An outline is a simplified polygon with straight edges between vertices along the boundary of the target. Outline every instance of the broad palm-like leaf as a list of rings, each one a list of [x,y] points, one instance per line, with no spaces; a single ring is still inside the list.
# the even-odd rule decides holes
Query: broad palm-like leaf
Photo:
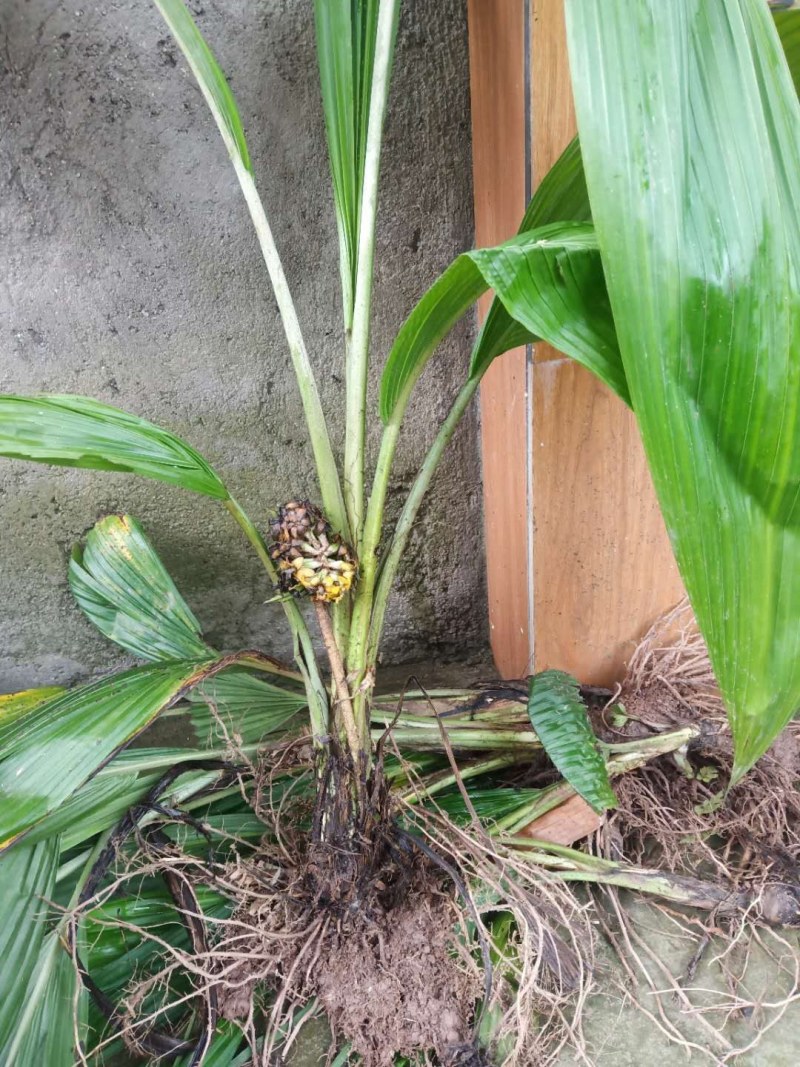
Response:
[[[22,845],[0,858],[0,901],[2,905],[2,921],[0,925],[0,958],[3,962],[0,971],[0,1062],[11,1062],[3,1056],[12,1038],[23,1005],[27,987],[36,967],[45,934],[44,918],[48,910],[47,902],[52,899],[60,847],[58,838],[54,837],[35,845]]]
[[[180,594],[139,524],[131,516],[114,514],[104,517],[90,531],[83,549],[76,547],[73,551],[69,569],[69,583],[78,605],[103,634],[126,650],[146,660],[198,659],[210,653],[200,634],[200,625]]]
[[[569,0],[567,7],[571,63],[583,157],[597,235],[628,383],[667,527],[730,714],[736,747],[734,781],[761,755],[800,704],[800,228],[796,210],[800,197],[800,108],[772,21],[762,0],[682,0],[667,4]]]
[[[552,762],[570,784],[598,814],[618,804],[610,783],[604,760],[600,753],[588,719],[587,709],[581,697],[577,681],[567,673],[555,670],[547,670],[533,676],[529,684],[528,713],[533,727]]]
[[[483,292],[492,287],[509,315],[532,337],[546,337],[568,354],[591,369],[627,401],[627,390],[593,227],[582,222],[553,223],[522,234],[495,248],[474,250],[460,255],[423,297],[404,324],[394,344],[381,381],[381,417],[390,419],[398,405],[403,406],[432,353],[446,333]],[[497,353],[496,339],[479,345],[470,373],[478,377]],[[498,324],[498,336],[508,338],[508,332]]]
[[[92,399],[75,396],[7,396],[0,396],[0,455],[54,465],[127,472],[159,480],[221,500],[227,499],[229,495],[219,476],[195,450],[174,435],[144,420]]]
[[[27,832],[23,843],[2,854],[1,863],[6,855],[12,856],[20,849],[34,843],[60,836],[62,851],[66,851],[88,841],[116,824],[126,811],[140,800],[150,785],[155,783],[160,772],[151,774],[119,773],[114,762],[115,773],[105,776],[101,773],[91,778]]]
[[[307,698],[302,690],[285,688],[254,676],[242,670],[232,670],[205,683],[196,690],[199,702],[193,704],[188,712],[200,743],[205,743],[210,739],[224,744],[226,733],[244,744],[253,744],[270,735],[288,729],[297,716],[307,708]]]
[[[87,536],[84,550],[74,549],[68,577],[78,605],[105,636],[141,658],[153,661],[176,659],[210,659],[220,654],[203,641],[199,623],[182,597],[140,525],[129,515],[109,515],[99,521]],[[188,712],[201,739],[218,734],[220,723],[247,743],[285,727],[288,721],[308,704],[303,693],[269,683],[242,670],[231,670],[197,687],[188,697],[192,702],[210,701],[214,712],[200,703]],[[263,657],[263,669],[289,682],[301,683],[300,675],[277,661]]]
[[[244,660],[253,661],[253,653],[202,662],[174,662],[139,668],[83,686],[41,704],[32,711],[0,729],[0,853],[59,806],[113,756],[115,752],[139,733],[160,713],[219,670]]]

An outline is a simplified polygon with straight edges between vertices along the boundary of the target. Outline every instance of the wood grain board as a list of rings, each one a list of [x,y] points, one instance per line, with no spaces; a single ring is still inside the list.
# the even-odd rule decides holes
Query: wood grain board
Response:
[[[632,413],[593,376],[546,345],[536,345],[532,365],[521,350],[505,355],[493,365],[481,393],[485,520],[492,648],[499,671],[508,678],[551,666],[569,670],[586,683],[608,684],[622,677],[631,649],[654,620],[682,597],[683,591],[655,497]],[[563,0],[469,0],[477,245],[496,243],[515,232],[522,214],[526,181],[534,187],[575,133],[563,14]],[[530,31],[527,80],[524,29]],[[526,122],[530,133],[526,150]]]
[[[529,598],[528,488],[526,459],[530,414],[526,393],[526,350],[520,347],[495,361],[483,380],[480,396],[486,555],[491,647],[499,669],[506,677],[526,672],[532,648],[528,622]],[[527,188],[525,141],[525,10],[521,0],[468,0],[472,103],[475,240],[476,246],[491,246],[514,235],[524,212]],[[487,312],[491,296],[478,305],[481,317]]]

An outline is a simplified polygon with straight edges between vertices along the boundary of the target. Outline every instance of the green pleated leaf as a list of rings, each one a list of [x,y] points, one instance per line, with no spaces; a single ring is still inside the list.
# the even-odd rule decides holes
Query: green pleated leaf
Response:
[[[211,51],[204,40],[182,0],[154,0],[187,61],[209,107],[232,160],[240,162],[248,171],[252,171],[251,163],[240,117],[235,99],[224,75]]]
[[[0,729],[0,852],[62,804],[125,744],[138,734],[159,714],[219,669],[253,655],[244,654],[240,657],[223,657],[206,663],[180,662],[138,668],[83,686],[45,702],[23,718]]]
[[[24,844],[0,857],[0,904],[2,908],[2,920],[0,924],[0,1021],[0,1062],[9,1063],[3,1052],[9,1046],[22,1008],[28,983],[36,967],[45,934],[45,918],[49,910],[47,901],[52,900],[60,848],[58,837],[33,846]]]
[[[473,808],[482,822],[493,822],[507,817],[519,810],[523,810],[528,807],[532,799],[540,795],[542,791],[537,789],[522,789],[506,787],[484,788],[474,788],[464,782]],[[431,798],[431,805],[441,808],[448,816],[461,824],[467,824],[473,816],[460,791],[454,791]]]
[[[339,240],[344,303],[348,327],[352,316],[369,109],[372,84],[379,0],[314,0],[317,52]]]
[[[527,329],[532,337],[548,338],[553,345],[592,371],[626,402],[630,401],[594,232],[591,225],[567,222],[538,228],[494,249],[481,249],[468,253],[485,281],[495,292],[509,316]],[[482,375],[489,363],[472,361],[471,375]],[[528,250],[534,237],[540,246],[533,255]]]
[[[546,225],[520,235],[495,248],[475,250],[460,255],[424,296],[401,328],[390,354],[381,381],[380,410],[383,421],[390,419],[397,405],[404,403],[437,345],[458,319],[487,288],[493,288],[508,314],[532,336],[544,336],[567,354],[590,368],[626,400],[627,388],[618,351],[615,332],[593,229],[589,224],[568,222]],[[495,357],[496,347],[479,347],[480,360]],[[471,366],[471,375],[483,373],[485,363]]]
[[[25,715],[34,709],[40,704],[64,691],[63,687],[52,686],[26,690],[13,693],[0,695],[0,728],[7,726],[14,720]]]
[[[561,671],[549,670],[538,673],[530,679],[528,709],[530,721],[547,754],[561,774],[594,810],[601,814],[606,810],[617,806],[617,801],[609,780],[605,764],[590,725],[586,707],[581,697],[578,683],[573,677]]]
[[[141,527],[131,516],[114,514],[102,518],[87,535],[84,549],[74,549],[69,568],[69,583],[79,607],[104,635],[128,651],[146,660],[197,659],[213,654],[201,637],[199,623],[181,596]]]
[[[202,702],[194,703],[188,712],[200,743],[223,746],[227,738],[236,736],[243,744],[255,744],[268,735],[286,730],[297,716],[307,708],[307,700],[302,690],[292,690],[275,685],[241,670],[233,670],[208,681],[198,688],[197,693]]]
[[[229,494],[218,475],[194,449],[172,434],[144,420],[89,398],[74,396],[7,396],[0,396],[0,455],[48,464],[132,473],[162,481],[218,499],[227,499]]]
[[[109,515],[100,520],[88,535],[84,550],[74,549],[69,572],[70,586],[80,608],[105,636],[133,654],[152,661],[183,659],[210,659],[220,654],[202,640],[199,622],[186,604],[140,525],[129,515]],[[284,729],[291,718],[308,705],[302,691],[273,685],[242,670],[234,669],[207,681],[187,696],[196,704],[188,711],[200,740],[224,744],[226,730],[246,743],[256,742],[264,735]],[[259,668],[290,683],[301,683],[301,676],[279,662],[263,658]],[[208,700],[214,708],[202,705]]]
[[[98,834],[115,826],[129,808],[143,797],[150,785],[154,784],[158,775],[115,774],[108,777],[97,775],[89,780],[38,823],[25,835],[24,843],[9,850],[7,854],[12,855],[20,849],[36,842],[49,839],[56,835],[60,835],[62,851],[66,851],[92,839]]]
[[[9,1041],[4,1050],[0,1050],[0,1062],[17,1067],[74,1067],[75,1059],[75,1014],[77,1009],[79,1030],[85,1028],[87,1009],[87,997],[70,955],[65,951],[58,932],[54,931],[46,935],[40,947],[33,971],[24,992],[23,1002]]]
[[[762,0],[646,0],[633,6],[617,0],[568,0],[569,47],[583,158],[601,254],[628,383],[667,528],[730,715],[735,744],[734,782],[753,764],[800,706],[800,224],[800,107],[770,14]]]

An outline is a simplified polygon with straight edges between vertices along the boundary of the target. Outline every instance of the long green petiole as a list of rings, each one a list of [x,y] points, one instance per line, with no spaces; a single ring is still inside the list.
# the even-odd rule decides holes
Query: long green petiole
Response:
[[[326,513],[334,527],[349,538],[350,532],[338,472],[314,376],[288,283],[274,240],[269,223],[251,173],[239,159],[234,159],[233,164],[248,207],[277,302],[297,380],[316,464],[322,499]]]
[[[476,376],[467,381],[458,394],[447,417],[439,429],[410,490],[394,531],[390,546],[376,579],[377,558],[373,556],[364,562],[365,569],[371,565],[370,581],[374,583],[362,606],[360,593],[356,603],[352,628],[349,663],[351,670],[357,669],[355,664],[361,664],[363,673],[375,662],[382,632],[388,598],[419,509],[446,448],[480,384],[480,377]],[[383,462],[377,468],[370,509],[375,499],[375,513],[369,515],[370,538],[379,537],[392,458],[397,435],[393,421],[386,428],[384,436],[386,456],[382,445],[381,455]]]

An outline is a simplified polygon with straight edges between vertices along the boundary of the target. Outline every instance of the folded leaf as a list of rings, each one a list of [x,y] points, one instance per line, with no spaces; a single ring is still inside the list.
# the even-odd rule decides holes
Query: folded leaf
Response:
[[[545,336],[567,354],[589,367],[626,400],[627,390],[594,233],[589,224],[567,222],[543,226],[516,237],[495,248],[475,250],[462,254],[426,293],[403,325],[390,353],[381,382],[380,411],[384,422],[390,418],[398,405],[404,405],[416,381],[436,347],[455,322],[487,288],[493,288],[508,313],[532,335]],[[470,374],[479,375],[496,352],[494,347],[479,346]]]
[[[751,766],[800,706],[800,224],[800,106],[771,18],[762,0],[646,0],[634,6],[618,0],[567,0],[569,48],[582,151],[600,250],[628,383],[666,525],[730,714],[735,744],[734,782]]]
[[[485,280],[494,291],[509,315],[536,337],[547,337],[554,346],[591,370],[626,402],[630,402],[593,227],[587,224],[561,223],[538,228],[494,249],[478,249],[469,254]],[[473,358],[470,373],[474,376],[484,373],[489,362],[480,362],[480,350]],[[526,250],[529,241],[538,235],[542,251],[532,256]]]
[[[220,654],[203,641],[197,619],[181,596],[139,523],[128,515],[109,515],[99,521],[87,536],[85,549],[74,549],[69,572],[70,586],[80,608],[103,634],[137,656],[152,661],[176,659],[212,659]],[[284,728],[290,719],[308,704],[302,690],[292,690],[273,685],[242,670],[231,670],[197,687],[188,697],[192,701],[210,701],[214,710],[198,705],[188,711],[200,739],[225,743],[224,731],[238,735],[245,743],[256,742],[264,735]],[[301,683],[301,676],[278,661],[263,657],[259,668],[289,682]]]
[[[147,660],[184,659],[200,659],[214,654],[202,640],[199,623],[181,596],[139,524],[128,515],[109,515],[100,520],[88,534],[84,549],[75,548],[69,567],[69,583],[79,607],[104,635],[135,655]]]
[[[599,751],[589,721],[586,707],[580,695],[579,685],[573,677],[561,671],[546,670],[530,678],[528,712],[532,726],[553,763],[563,776],[593,809],[601,815],[606,809],[617,807],[617,801],[610,783],[604,760]]]
[[[49,911],[47,901],[52,900],[60,848],[58,837],[33,845],[21,846],[0,858],[0,901],[2,905],[2,921],[0,925],[0,958],[3,962],[0,968],[0,1062],[10,1063],[3,1053],[11,1041],[24,1000],[28,983],[36,967],[45,933],[44,919]]]
[[[591,222],[591,214],[578,139],[574,138],[539,184],[526,210],[518,232],[522,234],[551,223],[568,221]],[[471,363],[472,373],[483,373],[493,359],[512,348],[536,342],[538,338],[512,317],[499,299],[494,297],[474,348]]]
[[[172,434],[144,420],[89,398],[74,396],[7,396],[0,396],[0,455],[48,464],[133,473],[166,482],[222,500],[227,499],[229,495],[219,476],[195,450]]]

